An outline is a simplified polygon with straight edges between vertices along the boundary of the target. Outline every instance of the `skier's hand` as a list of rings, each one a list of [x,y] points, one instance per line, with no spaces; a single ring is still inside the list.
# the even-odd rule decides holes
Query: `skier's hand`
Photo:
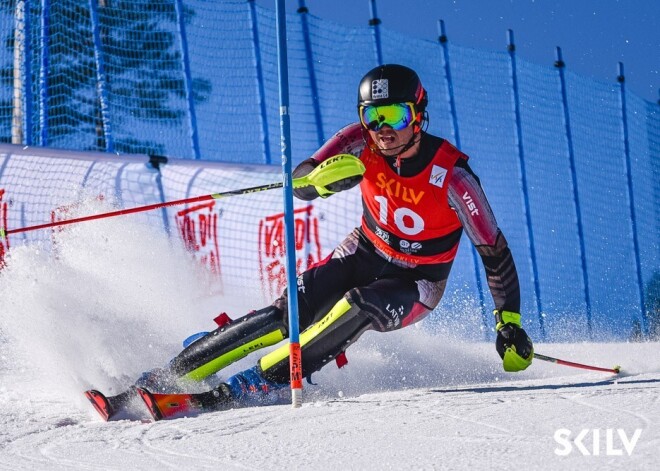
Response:
[[[533,355],[533,343],[525,331],[521,326],[520,318],[520,314],[508,311],[495,310],[497,336],[496,341],[496,349],[503,361],[503,367],[505,371],[512,372],[520,371],[525,369],[532,363]]]
[[[311,185],[299,188],[293,188],[293,194],[298,198],[307,201],[315,199],[319,196],[325,198],[333,194],[350,189],[359,184],[362,179],[362,175],[354,175],[339,180],[326,185],[325,187],[318,187]],[[292,174],[293,178],[297,178],[305,176],[312,172],[319,164],[314,159],[310,158],[297,165]]]
[[[292,172],[292,177],[295,178],[303,177],[309,174],[319,164],[311,158],[309,158],[299,164]],[[308,186],[297,188],[293,188],[293,192],[294,196],[301,200],[310,201],[320,196],[315,187],[310,185]]]

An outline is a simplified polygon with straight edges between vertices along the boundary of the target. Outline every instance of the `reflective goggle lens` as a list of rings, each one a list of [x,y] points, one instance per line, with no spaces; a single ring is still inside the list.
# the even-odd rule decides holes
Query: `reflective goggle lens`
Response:
[[[385,124],[398,131],[402,130],[409,126],[415,119],[416,115],[414,107],[412,103],[398,103],[389,105],[377,106],[361,106],[359,110],[361,123],[367,129],[373,131],[379,131]]]

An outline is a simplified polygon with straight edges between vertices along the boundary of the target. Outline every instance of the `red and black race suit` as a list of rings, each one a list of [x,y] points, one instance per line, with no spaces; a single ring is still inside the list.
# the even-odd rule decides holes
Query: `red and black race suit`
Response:
[[[385,158],[376,154],[368,145],[359,156],[367,168],[360,186],[364,211],[362,219],[362,229],[372,243],[388,257],[412,264],[430,264],[451,262],[455,257],[462,232],[462,225],[455,211],[448,204],[448,184],[451,180],[454,166],[459,159],[468,160],[466,156],[445,140],[441,142],[433,156],[422,170],[412,176],[403,176],[394,171]]]

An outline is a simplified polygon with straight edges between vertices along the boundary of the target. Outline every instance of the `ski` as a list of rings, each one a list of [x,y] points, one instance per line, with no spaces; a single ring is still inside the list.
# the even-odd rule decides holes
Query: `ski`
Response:
[[[195,400],[194,394],[171,394],[153,393],[144,388],[137,388],[137,392],[148,409],[152,417],[156,421],[173,417],[178,415],[183,416],[187,414],[203,411],[201,403]]]
[[[132,386],[127,390],[119,394],[111,396],[105,396],[104,394],[97,390],[92,389],[84,392],[85,397],[87,398],[104,421],[109,421],[125,410],[130,403],[132,399],[136,397],[137,393],[136,388]]]
[[[196,415],[204,412],[221,410],[229,407],[232,402],[227,392],[221,388],[217,388],[207,392],[199,393],[155,393],[143,388],[137,387],[136,391],[148,409],[155,421],[177,417]]]

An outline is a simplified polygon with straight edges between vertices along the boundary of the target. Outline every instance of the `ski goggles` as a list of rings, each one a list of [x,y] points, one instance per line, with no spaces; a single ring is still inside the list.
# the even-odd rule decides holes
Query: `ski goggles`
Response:
[[[361,123],[364,128],[373,131],[377,131],[386,125],[397,131],[401,131],[410,125],[418,116],[413,103],[407,102],[379,106],[365,105],[359,107],[359,114]]]

